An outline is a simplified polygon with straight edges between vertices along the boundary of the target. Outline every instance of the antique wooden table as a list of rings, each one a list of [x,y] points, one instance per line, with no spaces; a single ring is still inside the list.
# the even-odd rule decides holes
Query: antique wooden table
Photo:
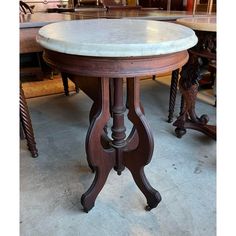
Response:
[[[205,114],[198,117],[196,113],[195,108],[196,99],[198,91],[198,80],[200,79],[199,68],[200,67],[198,58],[201,57],[206,59],[216,67],[216,16],[210,16],[208,17],[200,17],[186,18],[178,19],[177,22],[181,24],[189,27],[195,30],[196,36],[197,34],[199,40],[197,44],[189,50],[190,57],[188,63],[182,68],[181,77],[179,83],[179,87],[182,94],[182,100],[181,111],[179,116],[173,125],[177,127],[175,130],[177,137],[181,138],[186,132],[186,129],[193,129],[202,132],[212,138],[216,139],[216,125],[208,125],[209,117]]]
[[[88,19],[105,18],[114,19],[125,18],[140,19],[151,20],[172,21],[181,18],[191,17],[191,13],[182,11],[162,11],[154,9],[150,9],[144,8],[145,9],[127,10],[108,10],[100,8],[92,8],[86,9],[82,8],[78,8],[75,12],[67,12],[63,14],[55,13],[44,13],[24,14],[20,14],[20,53],[23,54],[33,53],[37,53],[37,54],[42,52],[42,47],[37,43],[35,39],[38,32],[41,27],[51,23],[62,21],[81,20]],[[38,156],[38,150],[37,150],[32,126],[30,116],[22,87],[20,89],[21,93],[20,102],[21,106],[20,107],[21,121],[29,149],[33,157]],[[171,86],[170,93],[169,112],[168,121],[171,122],[173,118],[175,99],[177,88],[178,69],[172,72],[172,78],[177,82],[172,84],[177,86]],[[65,93],[67,96],[69,94],[68,85],[68,80],[65,75],[62,79],[64,87]],[[77,83],[75,83],[75,87],[77,92],[79,91],[79,87]],[[207,13],[197,13],[200,15],[204,15]],[[37,71],[40,69],[36,67]]]
[[[80,88],[94,101],[89,115],[90,123],[86,139],[86,152],[89,165],[96,173],[93,183],[87,192],[82,195],[81,202],[87,213],[94,205],[97,196],[103,187],[110,171],[113,167],[120,176],[126,166],[130,171],[135,182],[147,199],[147,210],[155,208],[161,200],[160,194],[149,183],[144,172],[144,168],[151,160],[154,145],[152,133],[144,115],[144,109],[140,100],[140,86],[138,76],[151,75],[162,72],[172,71],[184,65],[188,59],[187,49],[195,45],[197,41],[194,31],[184,26],[156,21],[138,20],[116,20],[101,19],[97,20],[86,20],[55,23],[42,27],[39,31],[37,38],[38,43],[44,48],[44,59],[50,65],[58,69],[69,77],[79,81]],[[128,118],[134,126],[127,137],[124,119],[126,108],[128,109]],[[127,97],[125,103],[123,96],[123,78],[127,83]],[[110,137],[108,134],[107,126],[109,119],[113,120]]]
[[[62,14],[72,15],[76,15],[80,17],[84,17],[84,19],[89,18],[97,18],[118,19],[124,18],[141,19],[151,20],[170,21],[175,21],[176,19],[183,18],[188,18],[188,17],[192,18],[192,12],[186,11],[172,11],[158,10],[154,8],[128,9],[112,9],[105,11],[100,9],[98,10],[88,10],[86,11],[81,8],[77,8],[74,13],[68,12]],[[207,12],[197,12],[197,16],[206,16]]]

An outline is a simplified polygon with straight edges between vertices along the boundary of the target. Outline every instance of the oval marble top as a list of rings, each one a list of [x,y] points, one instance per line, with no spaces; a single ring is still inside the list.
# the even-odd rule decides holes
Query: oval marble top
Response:
[[[50,24],[45,26],[40,29],[36,40],[44,48],[63,53],[84,56],[109,57],[121,57],[144,56],[151,56],[172,53],[182,51],[193,47],[197,42],[197,38],[193,30],[184,26],[172,23],[144,20],[120,19],[95,19],[91,20],[82,20],[66,21]]]
[[[190,18],[185,18],[177,19],[177,22],[181,24],[189,27],[195,30],[204,31],[212,32],[216,32],[216,17],[192,17]]]

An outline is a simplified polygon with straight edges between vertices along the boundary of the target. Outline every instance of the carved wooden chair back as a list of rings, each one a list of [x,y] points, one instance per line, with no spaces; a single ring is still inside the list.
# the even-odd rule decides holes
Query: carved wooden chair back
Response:
[[[33,13],[32,8],[26,3],[22,1],[19,1],[20,8],[21,9],[19,10],[25,14],[27,14],[27,9],[32,15]]]

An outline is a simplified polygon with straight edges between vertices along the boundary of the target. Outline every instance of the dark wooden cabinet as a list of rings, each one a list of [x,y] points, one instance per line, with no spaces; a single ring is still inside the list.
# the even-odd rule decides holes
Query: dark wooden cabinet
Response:
[[[165,10],[167,10],[167,4],[168,0],[139,0],[139,5],[145,8],[145,7],[158,8]],[[183,9],[183,0],[172,0],[171,3],[171,10],[182,11]]]

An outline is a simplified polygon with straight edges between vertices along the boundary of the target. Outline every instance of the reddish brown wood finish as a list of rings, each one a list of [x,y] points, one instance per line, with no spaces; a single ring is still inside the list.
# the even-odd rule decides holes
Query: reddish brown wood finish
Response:
[[[169,72],[181,67],[188,61],[188,52],[184,51],[166,55],[160,56],[138,57],[124,58],[107,58],[91,57],[71,55],[61,53],[60,57],[57,52],[49,50],[44,50],[44,58],[48,64],[55,68],[61,68],[62,72],[84,76],[98,77],[99,74],[101,77],[118,78],[151,75],[151,76],[155,74]]]
[[[200,72],[199,57],[207,58],[209,62],[216,59],[216,32],[195,31],[199,39],[198,44],[193,48],[189,52],[190,55],[189,60],[186,65],[183,66],[181,73],[179,84],[180,91],[182,94],[181,111],[179,116],[173,125],[177,127],[175,130],[177,137],[180,138],[186,134],[186,129],[193,129],[199,131],[216,140],[216,126],[207,124],[209,120],[208,115],[204,114],[198,117],[195,110],[195,105],[197,96],[200,77]]]
[[[88,57],[71,55],[45,50],[44,53],[44,59],[49,65],[58,69],[63,73],[65,73],[80,85],[80,89],[84,91],[94,102],[89,115],[90,123],[86,139],[86,148],[87,158],[89,165],[95,172],[95,177],[91,186],[82,196],[81,201],[85,211],[87,212],[94,206],[96,198],[103,187],[112,168],[116,170],[119,176],[126,166],[129,169],[135,182],[146,198],[147,202],[146,211],[156,207],[161,200],[160,194],[151,186],[146,177],[144,171],[144,166],[148,164],[151,160],[154,145],[151,130],[144,116],[144,110],[140,101],[140,96],[139,79],[135,76],[151,75],[162,72],[166,72],[175,70],[183,65],[188,59],[188,55],[187,51],[167,55],[151,57],[111,58]],[[128,118],[134,126],[126,139],[124,118],[126,106],[128,110]],[[111,117],[113,121],[111,139],[106,135],[107,123]],[[127,81],[127,100],[125,105],[123,97],[123,76]]]
[[[171,84],[170,91],[169,104],[169,108],[168,123],[171,123],[173,121],[173,117],[175,106],[177,91],[178,80],[179,74],[179,69],[172,71]]]
[[[24,136],[26,139],[29,151],[31,152],[32,157],[37,157],[38,155],[38,151],[36,147],[36,144],[33,131],[31,120],[27,104],[25,99],[24,92],[20,83],[20,120],[21,126],[23,129]]]
[[[69,92],[68,79],[70,79],[75,85],[75,89],[76,93],[79,93],[79,86],[77,81],[75,81],[71,78],[65,73],[61,73],[62,80],[64,89],[64,92],[66,96],[69,96]]]

